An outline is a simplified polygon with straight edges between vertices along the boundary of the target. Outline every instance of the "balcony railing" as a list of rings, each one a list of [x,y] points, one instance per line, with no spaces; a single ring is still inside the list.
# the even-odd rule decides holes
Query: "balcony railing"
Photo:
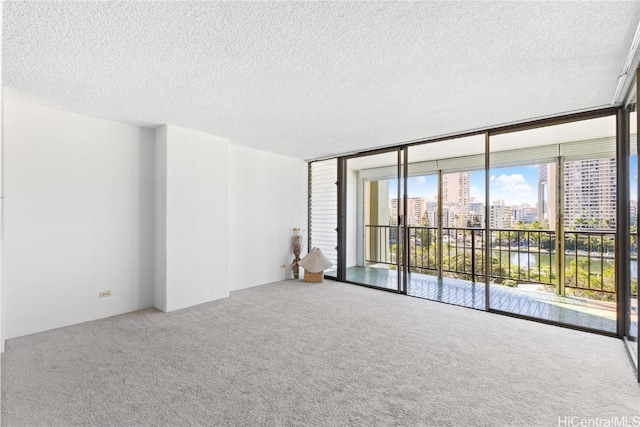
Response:
[[[615,231],[603,232],[565,231],[565,257],[566,261],[565,276],[565,287],[586,291],[600,292],[615,295]]]
[[[492,231],[492,258],[498,260],[497,265],[492,262],[492,278],[503,280],[512,280],[549,285],[554,285],[556,276],[555,267],[555,253],[556,235],[555,231],[545,230],[525,230],[497,229]]]
[[[556,232],[548,230],[509,229],[493,229],[490,233],[491,268],[490,278],[495,282],[514,286],[518,283],[539,284],[559,289],[556,256]],[[476,228],[452,228],[446,227],[442,229],[442,248],[439,247],[438,230],[434,227],[408,227],[409,271],[436,275],[439,270],[438,258],[441,249],[441,272],[473,281],[485,281],[485,230]],[[594,293],[615,295],[614,269],[615,249],[615,231],[572,231],[564,231],[564,279],[563,288],[577,294]],[[365,241],[366,262],[396,265],[397,226],[366,225]]]

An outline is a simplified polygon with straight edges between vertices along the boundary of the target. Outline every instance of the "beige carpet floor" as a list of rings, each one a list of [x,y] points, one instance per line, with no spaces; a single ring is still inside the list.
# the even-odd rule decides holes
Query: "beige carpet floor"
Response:
[[[167,314],[151,309],[9,340],[2,358],[2,426],[144,425],[167,426],[346,425],[377,426],[401,425],[456,426],[559,426],[559,420],[640,420],[640,388],[622,342],[619,340],[335,282],[319,284],[285,281],[236,292],[230,298]]]

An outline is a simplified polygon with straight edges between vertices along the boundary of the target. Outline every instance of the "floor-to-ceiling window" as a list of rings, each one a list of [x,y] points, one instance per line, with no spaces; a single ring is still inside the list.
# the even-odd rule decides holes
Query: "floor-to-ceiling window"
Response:
[[[402,262],[404,255],[403,242],[404,236],[403,229],[406,219],[404,201],[402,172],[401,168],[402,158],[400,150],[393,150],[387,152],[344,159],[345,171],[341,185],[345,188],[345,232],[343,245],[345,252],[344,276],[347,281],[398,292],[402,291]]]
[[[628,292],[628,305],[625,309],[627,316],[625,328],[625,338],[628,349],[636,367],[638,369],[639,342],[638,337],[638,184],[639,180],[638,173],[638,152],[637,129],[638,125],[637,106],[637,86],[634,85],[627,99],[625,110],[626,129],[629,146],[629,232],[629,246],[630,268]]]
[[[635,344],[633,355],[638,355],[637,254],[637,155],[635,99],[626,108],[630,128],[620,137],[621,110],[611,109],[484,131],[474,135],[421,143],[340,158],[330,167],[337,168],[338,189],[331,187],[331,196],[343,209],[329,221],[337,235],[339,279],[439,301],[623,337]]]
[[[616,137],[616,116],[598,118],[494,135],[490,138],[490,238],[488,243],[492,249],[491,288],[490,309],[612,333],[617,333],[615,250],[617,180]]]
[[[408,270],[407,291],[409,295],[485,310],[485,281],[483,257],[484,235],[485,194],[484,190],[485,178],[484,134],[408,147],[408,208],[409,212],[408,229]]]

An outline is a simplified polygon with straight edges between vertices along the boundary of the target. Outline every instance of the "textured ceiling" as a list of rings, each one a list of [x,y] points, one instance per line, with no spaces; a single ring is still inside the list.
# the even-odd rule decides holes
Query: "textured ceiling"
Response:
[[[234,143],[306,159],[382,146],[532,118],[610,104],[640,17],[640,2],[581,2],[106,2],[4,2],[3,84],[30,100],[56,108],[149,126],[167,123],[227,137]]]

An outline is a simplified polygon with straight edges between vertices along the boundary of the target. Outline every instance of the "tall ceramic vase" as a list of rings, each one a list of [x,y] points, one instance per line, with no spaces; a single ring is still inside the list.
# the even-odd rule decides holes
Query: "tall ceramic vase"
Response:
[[[293,243],[293,247],[294,259],[292,263],[292,267],[293,275],[294,279],[299,279],[299,268],[298,261],[300,260],[300,256],[302,244],[302,235],[299,228],[294,228]]]

